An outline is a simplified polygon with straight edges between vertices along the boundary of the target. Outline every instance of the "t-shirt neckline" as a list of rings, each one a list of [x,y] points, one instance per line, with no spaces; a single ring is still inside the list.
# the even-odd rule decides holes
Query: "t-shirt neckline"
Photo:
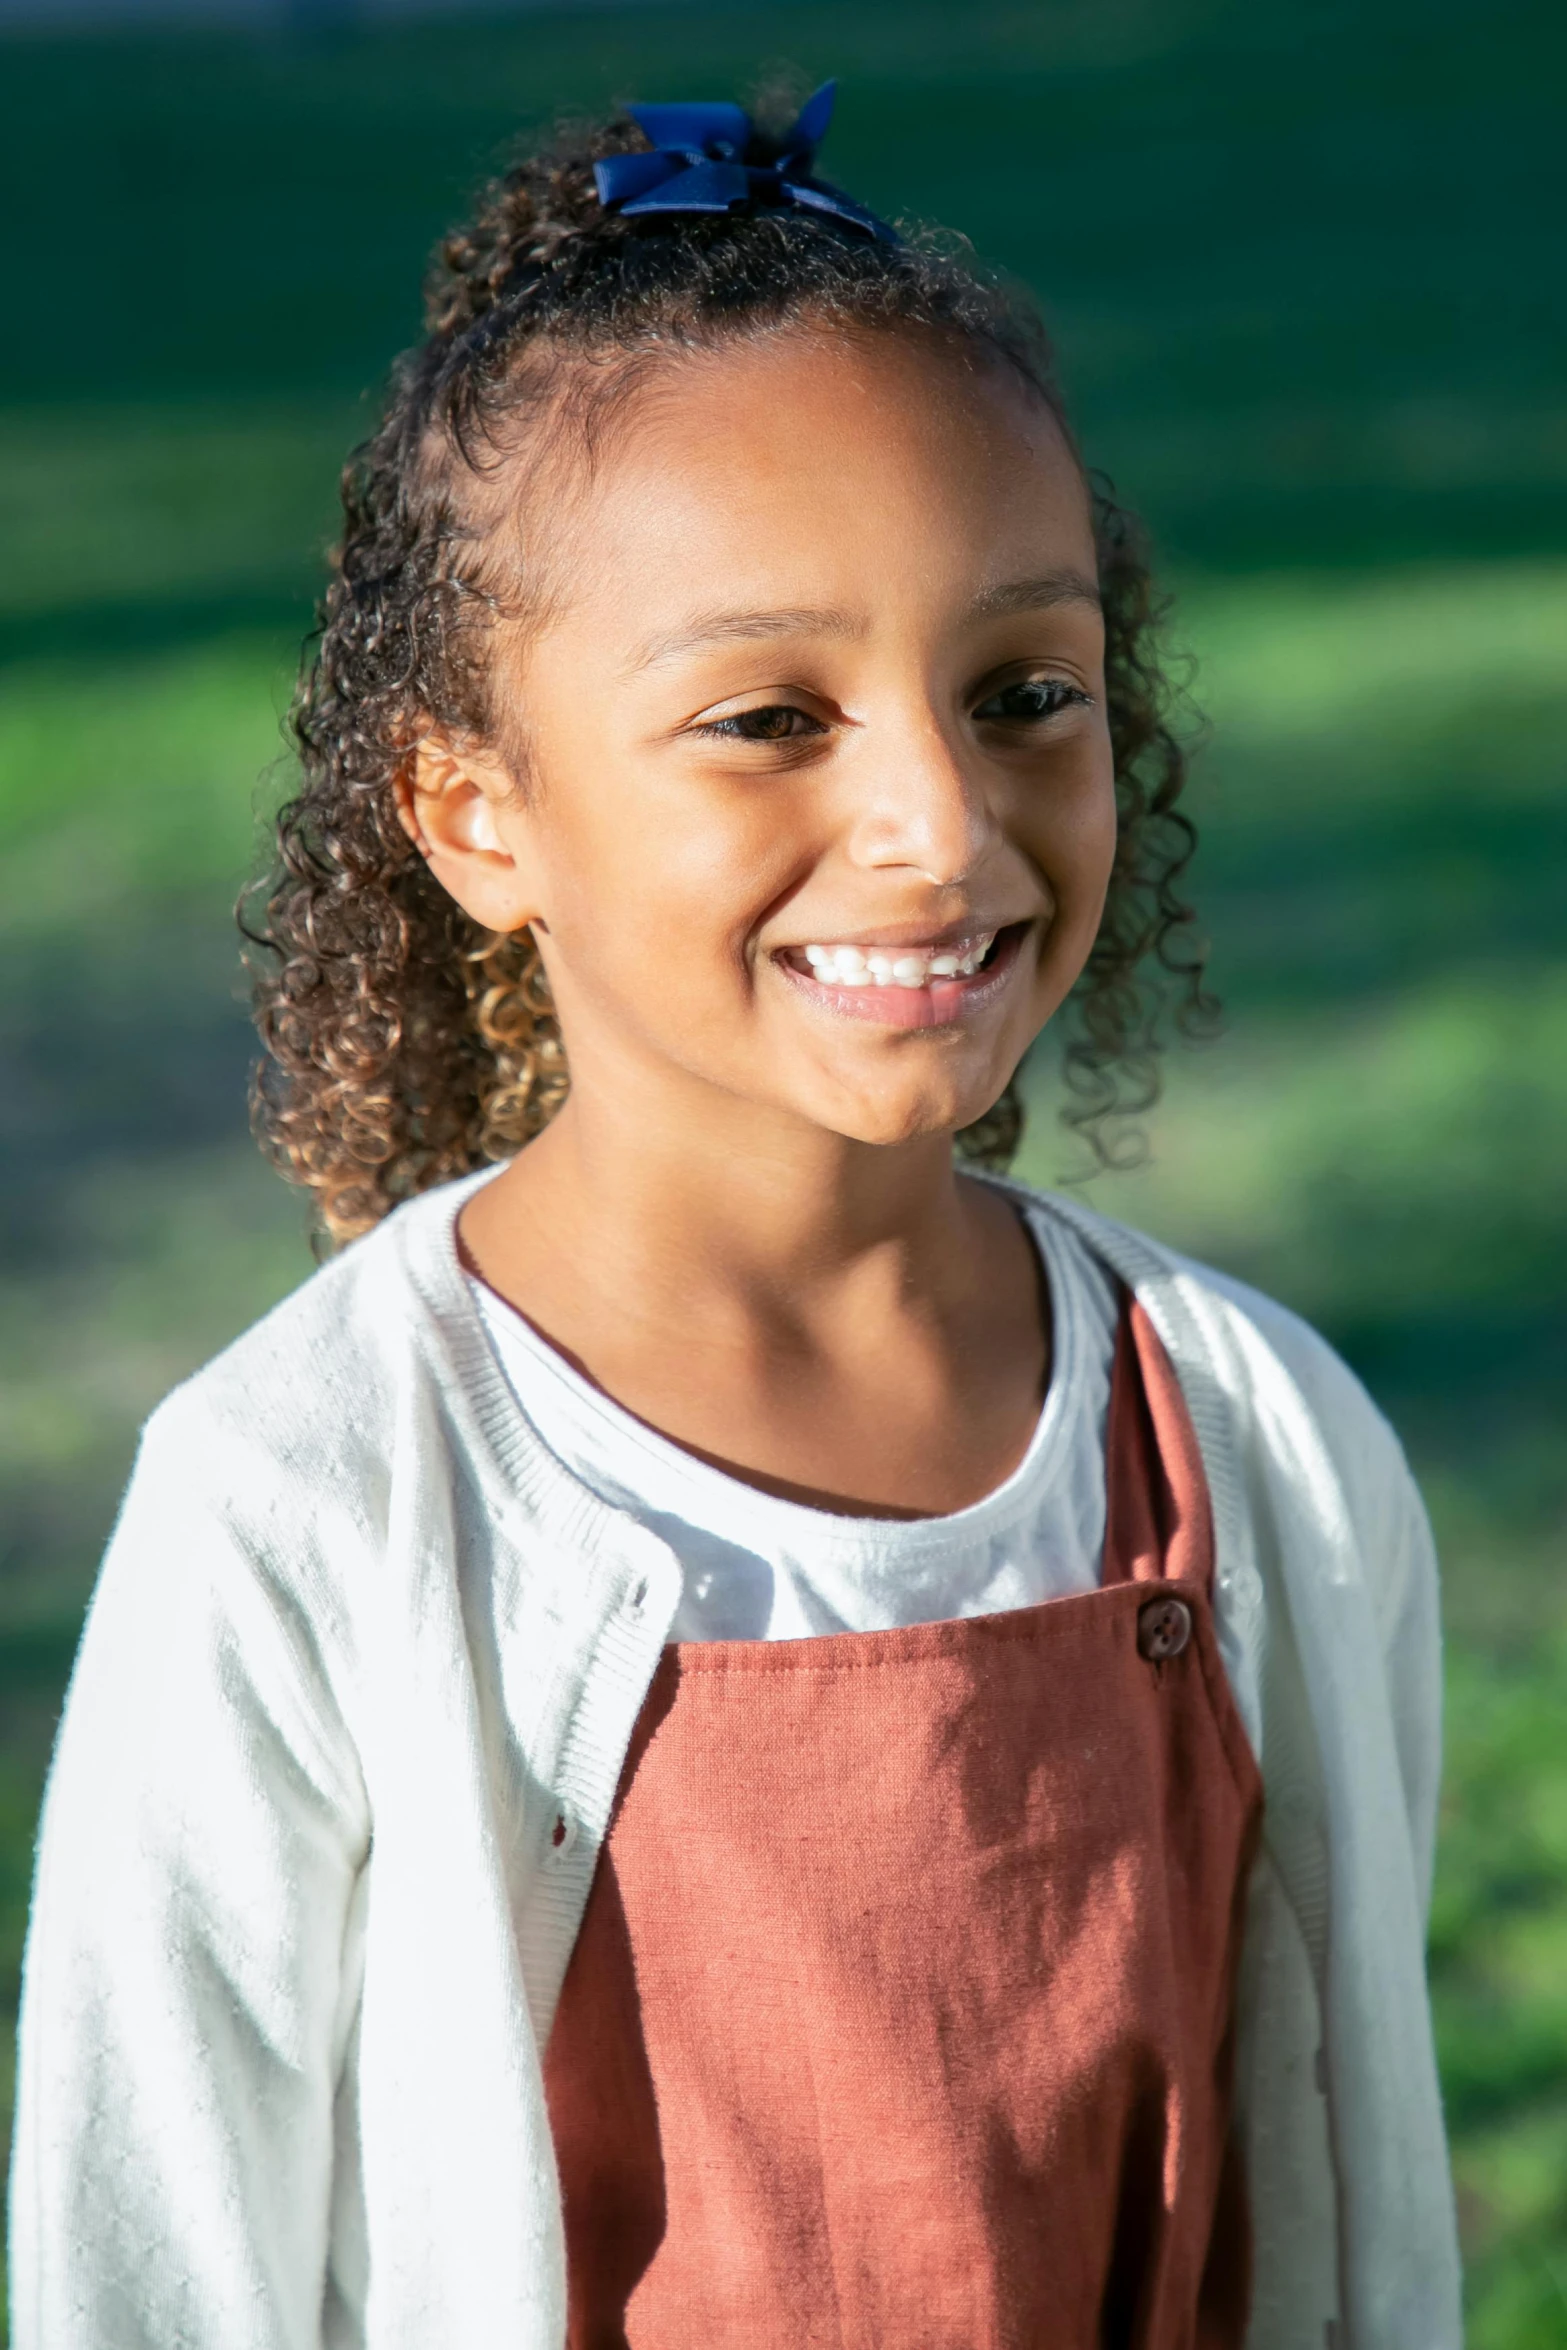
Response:
[[[678,1491],[690,1521],[732,1536],[743,1528],[756,1545],[794,1551],[803,1543],[853,1553],[894,1544],[907,1556],[1002,1535],[1034,1508],[1039,1490],[1054,1476],[1069,1446],[1073,1400],[1080,1395],[1083,1307],[1068,1234],[1024,1198],[1015,1204],[1036,1253],[1052,1319],[1051,1375],[1028,1446],[1009,1476],[978,1500],[955,1512],[913,1519],[828,1511],[766,1492],[700,1458],[626,1409],[577,1369],[517,1310],[473,1273],[466,1274],[488,1335],[500,1353],[524,1352],[533,1376],[551,1382],[569,1413],[598,1422],[612,1450],[655,1464],[661,1483]],[[572,1458],[561,1464],[597,1492],[587,1464]],[[527,1398],[518,1394],[518,1407],[528,1417]],[[544,1429],[534,1432],[553,1451]]]

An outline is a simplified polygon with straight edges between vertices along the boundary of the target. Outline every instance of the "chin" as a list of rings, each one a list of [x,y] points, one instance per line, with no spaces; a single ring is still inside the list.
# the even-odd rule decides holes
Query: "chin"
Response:
[[[901,1105],[882,1104],[866,1105],[859,1114],[839,1114],[826,1122],[846,1138],[880,1148],[907,1146],[939,1137],[949,1140],[957,1131],[984,1116],[1004,1088],[998,1085],[994,1090],[979,1089],[972,1097],[935,1103],[927,1100]]]

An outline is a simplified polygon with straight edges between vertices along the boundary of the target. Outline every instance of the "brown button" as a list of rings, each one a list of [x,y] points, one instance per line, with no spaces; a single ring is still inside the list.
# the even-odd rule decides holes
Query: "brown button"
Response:
[[[1137,1643],[1140,1654],[1150,1662],[1161,1663],[1179,1656],[1187,1646],[1191,1636],[1192,1624],[1191,1612],[1187,1604],[1178,1598],[1168,1597],[1149,1602],[1138,1612]]]

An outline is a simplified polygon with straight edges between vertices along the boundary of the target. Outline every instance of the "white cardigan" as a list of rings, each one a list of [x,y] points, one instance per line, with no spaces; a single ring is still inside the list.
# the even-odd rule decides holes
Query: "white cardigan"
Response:
[[[562,2350],[563,2230],[539,2062],[631,1731],[679,1596],[680,1567],[662,1541],[591,1496],[539,1444],[493,1361],[454,1249],[455,1210],[478,1177],[415,1200],[309,1282],[153,1414],[88,1620],[49,1785],[26,1967],[12,2201],[14,2350]],[[1265,1847],[1252,1884],[1241,1990],[1238,2091],[1256,2237],[1255,2350],[1460,2350],[1457,2254],[1422,1963],[1440,1744],[1437,1594],[1428,1528],[1394,1436],[1332,1351],[1283,1309],[1072,1203],[1048,1200],[1137,1291],[1176,1366],[1202,1448],[1215,1511],[1220,1642],[1267,1784]]]

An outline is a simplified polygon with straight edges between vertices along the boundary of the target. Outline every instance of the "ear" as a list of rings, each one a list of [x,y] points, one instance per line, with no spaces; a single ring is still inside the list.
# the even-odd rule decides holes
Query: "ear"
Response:
[[[490,753],[432,736],[421,739],[395,787],[398,818],[440,884],[484,928],[506,933],[521,929],[538,915],[526,819],[515,776]]]

